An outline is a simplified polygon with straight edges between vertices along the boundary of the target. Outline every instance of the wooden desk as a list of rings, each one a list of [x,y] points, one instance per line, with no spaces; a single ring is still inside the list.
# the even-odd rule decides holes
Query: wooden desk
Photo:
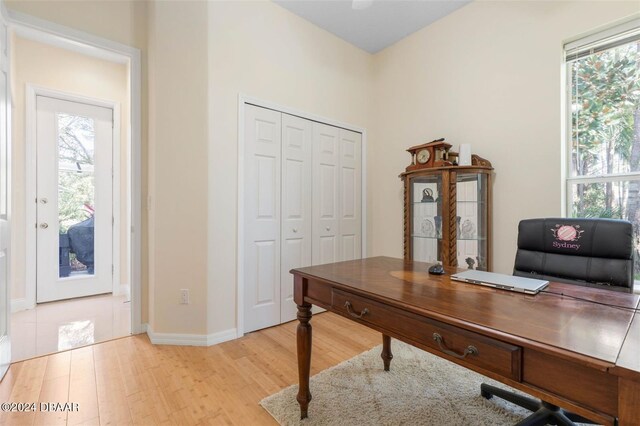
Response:
[[[298,306],[297,348],[300,389],[297,398],[301,408],[301,417],[306,418],[310,400],[309,379],[312,341],[311,326],[311,305],[317,305],[383,333],[382,365],[388,371],[392,357],[390,337],[398,339],[605,425],[640,425],[640,315],[630,311],[545,293],[532,296],[453,281],[447,276],[431,276],[426,272],[428,264],[385,257],[367,259],[294,269],[294,300]],[[548,291],[631,308],[638,308],[639,297],[635,295],[551,282]],[[448,275],[456,269],[448,269]]]

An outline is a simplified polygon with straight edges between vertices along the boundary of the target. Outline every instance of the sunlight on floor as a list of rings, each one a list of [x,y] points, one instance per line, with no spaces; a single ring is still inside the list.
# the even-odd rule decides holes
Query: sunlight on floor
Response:
[[[58,351],[61,351],[95,343],[94,330],[95,330],[94,323],[89,320],[84,321],[78,321],[60,326],[58,330]]]
[[[102,295],[84,298],[41,304],[34,309],[13,313],[11,321],[12,361],[17,361],[42,355],[83,346],[125,336],[130,334],[130,305],[125,296]]]

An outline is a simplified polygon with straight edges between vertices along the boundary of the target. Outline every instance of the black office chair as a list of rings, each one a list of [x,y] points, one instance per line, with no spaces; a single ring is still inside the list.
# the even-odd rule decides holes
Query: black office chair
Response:
[[[633,233],[631,223],[623,220],[597,219],[545,218],[524,220],[520,222],[518,232],[518,245],[513,274],[519,276],[553,281],[585,286],[603,288],[614,291],[633,292]],[[517,426],[529,426],[550,424],[565,425],[572,425],[576,422],[593,424],[593,422],[574,413],[568,412],[557,406],[547,402],[523,396],[483,383],[481,387],[481,395],[488,399],[496,396],[532,411],[531,415],[517,424]]]

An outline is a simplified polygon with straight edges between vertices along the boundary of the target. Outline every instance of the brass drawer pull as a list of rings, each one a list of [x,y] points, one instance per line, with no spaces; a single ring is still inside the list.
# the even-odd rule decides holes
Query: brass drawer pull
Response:
[[[346,301],[344,306],[346,307],[347,311],[351,317],[358,319],[360,319],[370,312],[369,311],[368,308],[364,308],[359,314],[353,311],[352,306],[352,304],[348,301]]]
[[[465,359],[469,355],[478,355],[479,353],[478,349],[472,345],[467,346],[463,354],[459,354],[448,349],[444,347],[444,343],[443,339],[441,335],[437,333],[433,333],[433,339],[437,342],[440,349],[444,353],[459,359]]]

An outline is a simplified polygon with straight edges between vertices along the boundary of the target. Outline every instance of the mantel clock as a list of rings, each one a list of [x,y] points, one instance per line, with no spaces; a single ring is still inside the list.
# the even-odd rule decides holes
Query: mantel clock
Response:
[[[412,162],[406,169],[406,171],[417,170],[425,168],[430,168],[450,165],[454,164],[448,160],[448,155],[451,145],[445,142],[443,138],[434,141],[408,148],[407,150],[411,155]]]

